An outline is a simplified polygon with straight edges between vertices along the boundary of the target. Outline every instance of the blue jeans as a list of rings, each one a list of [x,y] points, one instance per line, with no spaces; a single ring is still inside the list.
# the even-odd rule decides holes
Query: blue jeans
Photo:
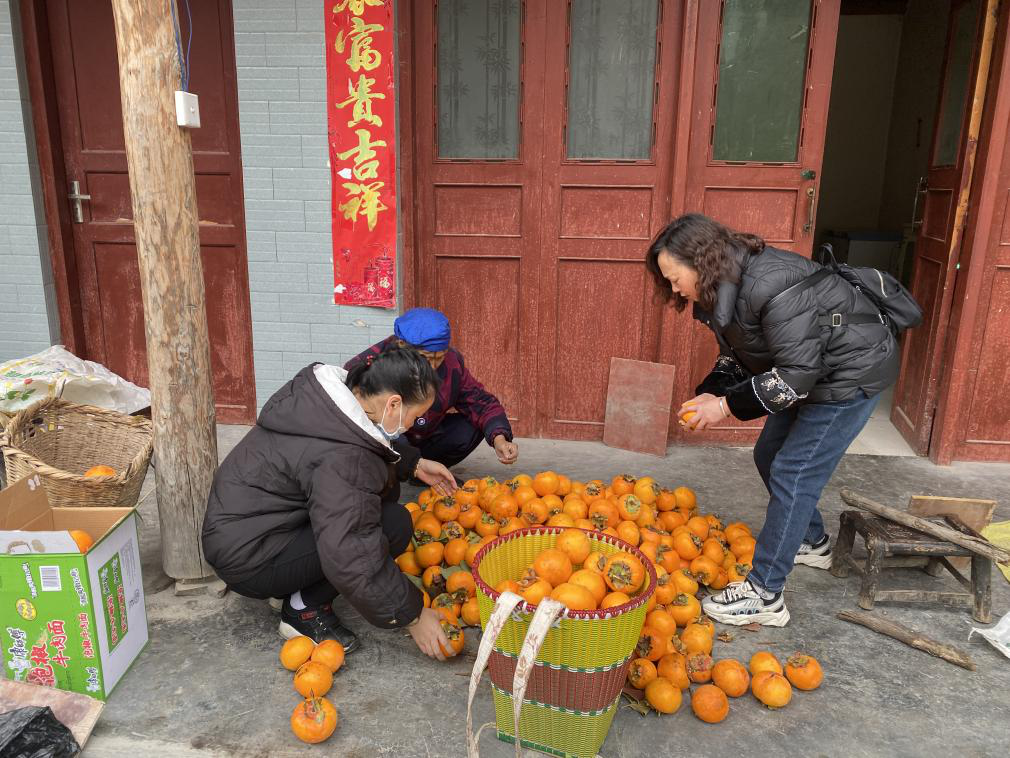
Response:
[[[880,396],[867,397],[860,389],[854,398],[836,403],[802,404],[769,416],[754,449],[754,461],[770,495],[765,522],[758,536],[750,579],[770,592],[780,592],[794,564],[794,558],[802,542],[816,543],[825,535],[823,519],[817,507],[821,494],[846,450],[868,421]]]

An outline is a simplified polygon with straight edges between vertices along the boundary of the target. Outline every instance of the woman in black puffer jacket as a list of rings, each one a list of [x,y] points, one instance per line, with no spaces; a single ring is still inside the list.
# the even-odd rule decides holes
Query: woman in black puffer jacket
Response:
[[[872,302],[838,275],[828,275],[812,284],[803,281],[822,267],[801,255],[767,246],[755,235],[738,233],[701,214],[688,214],[673,221],[656,237],[645,260],[661,291],[680,311],[693,302],[694,317],[711,328],[721,346],[717,364],[678,413],[696,412],[687,425],[699,431],[732,416],[744,420],[768,416],[754,451],[754,460],[770,495],[766,519],[757,540],[749,579],[703,601],[704,611],[716,621],[732,624],[758,623],[782,627],[790,619],[781,594],[794,562],[829,569],[832,555],[817,505],[820,495],[845,451],[867,422],[881,392],[895,381],[899,367],[899,351],[895,336]]]

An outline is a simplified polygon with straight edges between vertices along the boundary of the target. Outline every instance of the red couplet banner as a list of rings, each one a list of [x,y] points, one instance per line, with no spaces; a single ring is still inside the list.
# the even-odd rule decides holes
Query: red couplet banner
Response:
[[[392,0],[325,0],[328,134],[332,189],[334,302],[339,305],[357,305],[396,308],[396,277],[395,264],[396,236],[394,39]]]

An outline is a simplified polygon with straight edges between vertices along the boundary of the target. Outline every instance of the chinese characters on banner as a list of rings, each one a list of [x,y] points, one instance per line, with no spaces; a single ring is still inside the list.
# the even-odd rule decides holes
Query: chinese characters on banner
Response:
[[[395,252],[396,248],[394,40],[392,0],[326,0],[327,89],[328,135],[333,198],[334,302],[339,305],[360,305],[392,308],[396,306]]]

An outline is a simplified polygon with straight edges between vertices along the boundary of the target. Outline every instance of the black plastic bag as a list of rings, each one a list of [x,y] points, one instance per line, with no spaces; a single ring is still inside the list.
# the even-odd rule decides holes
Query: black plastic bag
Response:
[[[33,706],[18,709],[0,714],[0,758],[72,758],[80,753],[80,747],[70,730],[58,720],[48,706]]]

